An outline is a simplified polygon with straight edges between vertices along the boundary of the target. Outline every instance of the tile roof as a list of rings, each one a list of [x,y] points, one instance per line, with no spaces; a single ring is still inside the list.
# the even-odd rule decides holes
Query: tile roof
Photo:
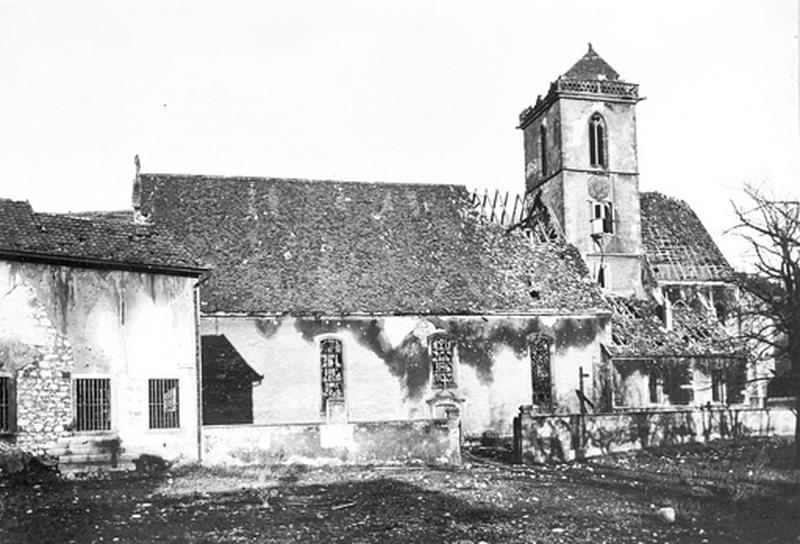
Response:
[[[612,343],[610,349],[614,357],[743,357],[744,349],[737,339],[728,334],[720,323],[702,311],[690,307],[682,303],[676,303],[673,307],[672,329],[667,330],[658,314],[658,307],[654,302],[630,298],[609,296],[608,301],[612,309]]]
[[[605,307],[576,249],[561,245],[534,245],[519,232],[507,233],[505,229],[484,219],[473,207],[465,187],[446,185],[398,184],[156,174],[141,174],[134,197],[140,212],[154,224],[163,226],[187,244],[196,257],[212,264],[215,269],[201,291],[201,307],[204,312],[312,314],[316,313],[435,314],[526,313],[554,311],[574,312]]]
[[[0,254],[33,257],[64,261],[102,264],[124,268],[142,268],[190,272],[197,273],[202,267],[192,256],[165,231],[151,226],[128,224],[96,219],[90,220],[55,214],[34,213],[29,203],[0,199]]]
[[[589,44],[587,53],[572,66],[568,71],[563,74],[562,78],[581,80],[604,80],[615,81],[619,80],[619,74],[603,59],[594,51],[591,44]]]
[[[727,281],[732,279],[733,270],[695,213],[686,202],[654,192],[642,192],[641,197],[641,219],[644,250],[649,271],[657,281]]]

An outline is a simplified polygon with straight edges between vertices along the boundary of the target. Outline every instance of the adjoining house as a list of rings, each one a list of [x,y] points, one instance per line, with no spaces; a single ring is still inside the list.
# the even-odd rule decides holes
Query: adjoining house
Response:
[[[62,464],[80,463],[117,464],[145,453],[171,459],[194,460],[198,459],[198,367],[195,300],[197,281],[203,270],[185,250],[164,232],[152,227],[35,213],[27,202],[0,200],[0,441],[31,451],[60,455]]]

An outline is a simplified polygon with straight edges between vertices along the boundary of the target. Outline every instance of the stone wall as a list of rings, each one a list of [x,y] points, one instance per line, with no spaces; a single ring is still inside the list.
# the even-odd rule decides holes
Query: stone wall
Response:
[[[0,372],[12,378],[16,403],[14,432],[3,440],[39,454],[56,442],[61,434],[68,429],[71,421],[71,399],[70,374],[73,364],[73,353],[69,340],[57,331],[43,304],[37,299],[35,291],[29,286],[12,282],[2,290],[5,294],[0,301]]]
[[[603,414],[541,415],[533,414],[529,407],[522,407],[515,421],[514,451],[517,461],[532,463],[561,462],[583,457],[588,457],[657,446],[697,442],[741,436],[793,436],[796,417],[793,411],[785,408],[764,409],[745,407],[715,407],[676,409],[651,411],[630,411]]]
[[[460,465],[460,438],[459,421],[457,415],[451,418],[410,421],[363,422],[348,424],[257,425],[207,426],[203,428],[203,461],[205,465],[217,466],[295,464],[375,464],[420,462],[428,464]]]

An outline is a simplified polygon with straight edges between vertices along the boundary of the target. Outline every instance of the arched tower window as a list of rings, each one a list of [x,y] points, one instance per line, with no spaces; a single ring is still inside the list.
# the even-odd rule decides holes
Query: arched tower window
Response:
[[[541,165],[541,169],[542,177],[548,176],[547,175],[548,170],[547,155],[546,136],[547,130],[545,126],[541,125],[539,129],[540,158]]]
[[[590,164],[594,167],[607,167],[606,138],[606,127],[604,119],[599,113],[594,113],[590,119],[589,124],[589,130]]]

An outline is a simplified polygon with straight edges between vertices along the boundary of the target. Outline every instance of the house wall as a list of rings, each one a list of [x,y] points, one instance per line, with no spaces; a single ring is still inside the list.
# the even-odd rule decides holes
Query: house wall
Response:
[[[600,343],[607,333],[607,322],[594,316],[574,317],[412,317],[400,316],[356,318],[255,318],[206,316],[201,319],[201,335],[224,335],[253,370],[265,378],[253,386],[253,425],[317,424],[323,421],[319,340],[333,335],[343,342],[345,414],[346,422],[403,421],[444,416],[435,405],[452,403],[452,398],[432,388],[427,339],[434,333],[445,332],[455,341],[455,388],[448,391],[460,408],[463,433],[468,437],[492,434],[510,437],[512,420],[519,405],[532,403],[532,390],[528,338],[532,334],[545,334],[553,338],[551,362],[554,400],[561,410],[576,410],[579,403],[574,392],[579,386],[579,366],[584,368],[586,396],[593,397],[593,368],[600,360]]]
[[[168,458],[197,459],[197,430],[196,342],[193,279],[184,277],[4,261],[0,267],[0,365],[17,377],[18,431],[13,439],[21,444],[49,446],[73,428],[72,380],[79,377],[108,377],[111,384],[111,433],[120,437],[122,450],[128,454],[147,453]],[[179,380],[180,429],[150,430],[148,416],[148,380],[152,378],[174,378]],[[33,396],[24,384],[36,375],[38,386],[54,394]]]

